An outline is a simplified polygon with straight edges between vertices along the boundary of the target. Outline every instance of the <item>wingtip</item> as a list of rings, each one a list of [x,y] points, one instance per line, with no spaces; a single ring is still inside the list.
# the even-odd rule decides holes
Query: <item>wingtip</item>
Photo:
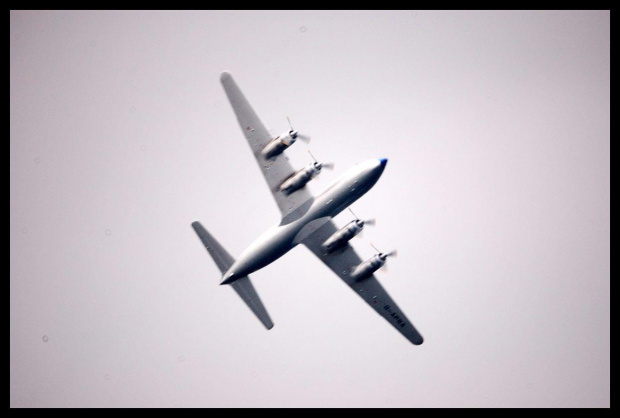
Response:
[[[221,73],[220,78],[221,82],[223,82],[232,78],[231,72],[225,71]]]
[[[420,337],[416,339],[411,341],[414,345],[418,346],[423,344],[424,340],[425,339],[421,336],[418,336]]]

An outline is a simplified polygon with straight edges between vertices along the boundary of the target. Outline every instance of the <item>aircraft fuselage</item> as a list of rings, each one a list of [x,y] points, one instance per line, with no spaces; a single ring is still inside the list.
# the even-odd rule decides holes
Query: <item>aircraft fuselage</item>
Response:
[[[374,186],[383,172],[388,159],[373,159],[354,165],[315,198],[308,201],[290,214],[284,217],[279,224],[269,229],[260,236],[251,244],[247,248],[223,275],[221,284],[229,284],[262,268],[284,255],[298,244],[305,238],[358,199]]]

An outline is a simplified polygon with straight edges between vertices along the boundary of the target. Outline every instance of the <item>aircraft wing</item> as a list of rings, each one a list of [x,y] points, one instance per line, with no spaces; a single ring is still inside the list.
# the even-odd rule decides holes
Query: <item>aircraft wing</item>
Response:
[[[235,113],[240,126],[245,136],[263,175],[274,197],[283,217],[289,214],[312,197],[306,188],[302,188],[289,195],[277,190],[281,183],[297,171],[290,164],[287,157],[282,153],[269,159],[263,158],[261,152],[264,148],[273,138],[266,129],[237,85],[230,73],[224,72],[220,78],[222,84]]]
[[[308,248],[356,293],[370,305],[377,313],[383,317],[409,340],[416,345],[422,344],[423,338],[381,285],[374,275],[356,282],[348,276],[353,267],[359,265],[362,261],[351,245],[347,244],[341,249],[327,255],[321,248],[321,244],[334,233],[338,231],[334,223],[330,220],[302,241]]]

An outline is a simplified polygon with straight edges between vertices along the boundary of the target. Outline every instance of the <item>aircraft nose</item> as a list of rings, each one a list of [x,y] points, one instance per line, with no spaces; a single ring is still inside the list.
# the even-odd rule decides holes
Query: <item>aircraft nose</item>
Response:
[[[383,167],[385,167],[385,166],[387,163],[388,159],[386,158],[382,158],[378,160],[380,161],[380,162]]]

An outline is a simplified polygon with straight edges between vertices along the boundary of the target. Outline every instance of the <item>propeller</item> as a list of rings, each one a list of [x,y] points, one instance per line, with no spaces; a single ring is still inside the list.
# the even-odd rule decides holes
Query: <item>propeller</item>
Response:
[[[393,250],[385,254],[383,254],[387,257],[392,257],[396,258],[398,254],[396,249]]]
[[[324,168],[329,170],[333,170],[335,165],[334,163],[319,163],[310,151],[308,148],[308,152],[314,161],[315,165],[320,170]]]
[[[365,227],[366,224],[367,225],[372,226],[376,225],[376,220],[375,218],[371,218],[366,220],[361,221]],[[350,207],[348,208],[354,217],[355,217],[356,221],[360,221],[360,220],[355,214]]]
[[[289,118],[287,115],[287,119],[289,123],[290,129],[289,133],[291,137],[295,139],[299,139],[309,144],[311,137],[306,135],[301,134],[293,128]]]
[[[387,263],[385,262],[388,256],[389,257],[396,257],[397,255],[397,251],[396,249],[391,251],[387,253],[383,253],[378,250],[371,242],[370,244],[377,252],[379,256],[384,262],[380,268],[381,273],[387,273],[388,271]]]
[[[397,250],[395,249],[387,253],[383,253],[376,248],[372,243],[369,244],[378,252],[380,257],[385,260],[385,258],[390,257],[397,257]]]

